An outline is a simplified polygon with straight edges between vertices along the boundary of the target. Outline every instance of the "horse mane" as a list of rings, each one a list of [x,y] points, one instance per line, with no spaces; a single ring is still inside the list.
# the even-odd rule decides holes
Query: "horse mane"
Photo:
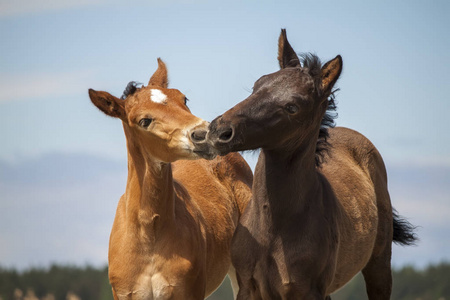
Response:
[[[327,106],[326,111],[322,119],[316,146],[315,161],[317,167],[321,166],[325,159],[325,155],[329,153],[329,149],[333,146],[328,141],[329,135],[328,128],[332,128],[336,126],[335,121],[338,115],[336,112],[337,107],[335,99],[335,93],[340,90],[336,88],[327,95]],[[309,75],[313,78],[317,92],[320,98],[324,96],[323,92],[320,88],[321,84],[321,76],[322,64],[317,55],[310,53],[302,53],[300,55],[302,64],[304,68],[308,68]]]
[[[142,85],[141,83],[134,81],[130,81],[127,85],[120,99],[124,100],[129,96],[135,93],[139,87],[138,86]]]

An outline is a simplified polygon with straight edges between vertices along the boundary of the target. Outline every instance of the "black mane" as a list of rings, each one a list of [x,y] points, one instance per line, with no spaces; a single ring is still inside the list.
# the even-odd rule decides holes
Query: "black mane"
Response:
[[[328,103],[327,108],[322,120],[318,138],[316,146],[316,155],[315,160],[318,167],[323,163],[325,158],[325,154],[328,154],[331,145],[328,141],[329,134],[328,129],[335,127],[335,120],[338,116],[336,112],[337,107],[335,100],[335,93],[340,89],[336,88],[327,97]],[[320,88],[321,84],[321,74],[322,64],[320,60],[317,55],[310,53],[301,53],[301,62],[304,68],[308,68],[310,76],[312,76],[319,96],[320,98],[324,96]]]
[[[142,85],[141,83],[134,81],[132,81],[128,83],[120,99],[124,100],[130,95],[134,94],[138,88],[138,86]]]

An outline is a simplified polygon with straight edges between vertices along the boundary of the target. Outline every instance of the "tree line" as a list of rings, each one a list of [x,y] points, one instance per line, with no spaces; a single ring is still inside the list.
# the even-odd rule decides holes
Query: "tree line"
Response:
[[[107,268],[102,268],[54,265],[48,268],[33,268],[23,271],[5,268],[0,268],[0,300],[108,300],[112,299],[111,287],[108,280]],[[409,266],[393,270],[393,290],[391,299],[396,300],[450,300],[450,263],[446,262],[429,266],[423,269],[419,269]],[[348,284],[344,288],[332,295],[332,300],[358,300],[367,299],[364,282],[361,273]],[[232,293],[228,278],[217,291],[207,299],[212,300],[221,300],[232,299]]]

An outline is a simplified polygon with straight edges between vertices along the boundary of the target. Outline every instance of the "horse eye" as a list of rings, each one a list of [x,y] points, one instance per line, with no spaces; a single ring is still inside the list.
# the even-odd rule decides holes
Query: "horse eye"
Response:
[[[296,105],[292,104],[288,104],[285,106],[285,110],[290,114],[294,114],[297,113],[299,109]]]
[[[146,128],[151,124],[152,120],[153,119],[148,118],[144,118],[139,121],[139,125],[144,128]]]

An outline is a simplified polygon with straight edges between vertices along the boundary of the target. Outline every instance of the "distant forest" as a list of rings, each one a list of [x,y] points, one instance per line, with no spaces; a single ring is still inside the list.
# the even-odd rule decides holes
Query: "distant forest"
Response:
[[[88,267],[61,266],[55,265],[49,268],[35,268],[20,272],[10,269],[0,268],[0,300],[112,300],[112,295],[107,274],[107,268],[99,269],[87,266]],[[391,299],[396,300],[450,300],[450,263],[442,263],[438,265],[432,265],[422,270],[410,267],[393,270],[393,291]],[[360,274],[340,291],[332,295],[332,300],[358,300],[367,299],[363,278]],[[227,278],[222,285],[208,300],[228,300],[233,299],[230,285]]]

